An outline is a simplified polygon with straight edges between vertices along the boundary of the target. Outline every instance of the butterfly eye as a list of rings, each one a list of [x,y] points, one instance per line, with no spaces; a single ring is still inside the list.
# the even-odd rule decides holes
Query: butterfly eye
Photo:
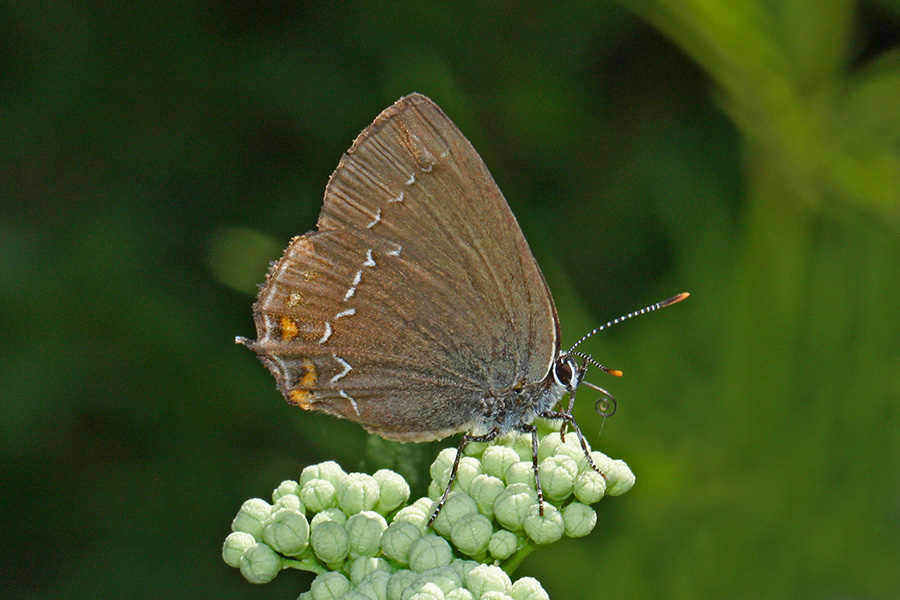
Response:
[[[572,361],[571,357],[566,356],[558,359],[554,365],[554,378],[558,384],[566,388],[569,388],[573,380],[575,373],[575,366]]]

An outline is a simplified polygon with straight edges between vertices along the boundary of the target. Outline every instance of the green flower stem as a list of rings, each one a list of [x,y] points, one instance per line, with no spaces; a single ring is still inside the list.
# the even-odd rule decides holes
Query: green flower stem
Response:
[[[314,560],[306,559],[299,560],[286,558],[283,562],[283,567],[312,572],[318,574],[322,574],[330,571],[320,563]]]
[[[508,559],[502,562],[499,566],[507,573],[512,575],[524,559],[537,548],[537,544],[532,542],[528,542],[521,548],[517,550],[515,554]]]

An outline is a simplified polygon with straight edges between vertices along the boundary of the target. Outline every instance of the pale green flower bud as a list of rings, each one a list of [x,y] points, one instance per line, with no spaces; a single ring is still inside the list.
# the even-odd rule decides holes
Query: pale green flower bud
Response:
[[[531,463],[533,454],[530,434],[512,434],[506,439],[504,444],[517,452],[520,461],[525,461]]]
[[[222,552],[224,561],[230,566],[235,568],[239,568],[241,563],[241,557],[245,551],[256,543],[255,539],[251,534],[244,532],[233,532],[227,536],[224,543]]]
[[[302,514],[306,514],[306,509],[303,505],[298,495],[292,494],[287,494],[279,497],[273,504],[273,512],[276,512],[282,508],[289,509]]]
[[[358,592],[363,594],[372,600],[387,600],[387,588],[392,572],[387,570],[376,570],[367,574],[358,584],[356,588]]]
[[[482,598],[485,593],[493,591],[500,592],[504,594],[508,593],[511,589],[511,582],[508,576],[503,570],[498,567],[490,565],[480,565],[469,571],[465,580],[466,586],[473,594],[476,598]]]
[[[354,557],[365,556],[374,556],[380,551],[382,534],[388,527],[387,523],[383,516],[373,511],[364,511],[350,516],[344,527],[348,534],[350,546],[350,555]]]
[[[525,518],[528,513],[529,508],[533,506],[537,507],[537,494],[533,488],[523,483],[515,483],[508,486],[497,496],[494,507],[494,517],[501,526],[512,531],[521,531],[524,525]]]
[[[373,474],[373,478],[378,482],[380,491],[380,498],[375,510],[383,515],[385,515],[399,507],[409,500],[410,489],[406,480],[399,474],[386,469],[382,469]]]
[[[309,523],[304,515],[290,509],[282,508],[271,515],[267,520],[264,527],[263,536],[264,540],[275,550],[286,556],[295,556],[300,554],[306,549],[309,538]]]
[[[505,489],[505,485],[502,480],[495,476],[485,474],[481,474],[474,478],[470,486],[470,495],[477,505],[479,512],[489,518],[493,518],[493,511],[494,503],[498,495]],[[485,456],[489,453],[486,449]],[[512,450],[505,447],[505,450]]]
[[[445,595],[445,600],[475,600],[474,595],[468,590],[464,588],[458,588]]]
[[[467,514],[479,512],[477,506],[474,500],[464,492],[460,491],[455,491],[450,493],[441,511],[431,526],[444,537],[449,537],[452,524]]]
[[[416,592],[409,596],[409,600],[445,600],[445,596],[442,590],[435,584],[428,582],[430,583],[425,583],[418,587]]]
[[[383,532],[381,539],[381,546],[382,550],[387,557],[398,562],[402,565],[407,566],[409,558],[409,550],[413,543],[422,537],[422,532],[416,524],[405,521],[400,521],[396,520]]]
[[[344,575],[335,571],[319,574],[312,582],[310,592],[313,600],[335,600],[351,590],[351,583]]]
[[[529,507],[527,515],[524,520],[524,529],[526,534],[537,544],[548,544],[559,540],[562,536],[565,530],[565,526],[562,515],[554,505],[545,503],[543,509],[543,516],[540,515],[538,505],[533,505]]]
[[[328,565],[342,562],[347,556],[349,551],[349,538],[344,527],[333,521],[326,521],[317,524],[311,528],[309,541],[316,556]]]
[[[463,586],[464,580],[461,574],[451,566],[447,566],[427,570],[418,574],[416,581],[419,584],[430,582],[436,584],[445,595],[454,589]]]
[[[557,448],[563,444],[561,437],[558,431],[556,431],[548,434],[539,441],[538,452],[539,461],[543,461],[547,458],[556,454]]]
[[[496,591],[488,591],[481,596],[479,600],[513,600],[510,596],[502,592]]]
[[[624,494],[632,488],[635,482],[635,477],[632,471],[624,461],[620,460],[611,460],[606,472],[608,479],[606,494],[612,496],[618,496]]]
[[[429,498],[437,498],[441,497],[445,488],[441,487],[436,483],[433,480],[429,485],[426,493]]]
[[[482,564],[474,560],[462,559],[455,559],[450,566],[453,569],[460,575],[461,581],[465,582],[468,575],[473,569],[481,565]]]
[[[314,479],[323,479],[330,482],[337,490],[340,483],[348,474],[334,461],[329,461],[309,466],[303,469],[299,483],[302,487]]]
[[[348,474],[337,488],[337,497],[339,506],[349,515],[365,511],[371,511],[376,507],[380,499],[380,487],[378,483],[372,476],[361,473]]]
[[[598,502],[605,494],[607,484],[603,476],[598,473],[588,466],[588,468],[582,471],[576,478],[574,488],[574,494],[577,500],[585,504],[592,504]]]
[[[431,501],[429,498],[429,507],[424,507],[418,502],[412,505],[407,506],[399,510],[393,518],[393,522],[408,522],[413,524],[423,532],[431,515]]]
[[[510,595],[514,600],[549,600],[549,596],[543,588],[538,580],[531,577],[523,577],[512,584]]]
[[[403,600],[403,591],[405,590],[417,580],[417,574],[410,570],[400,570],[391,575],[387,585],[387,596],[388,600]]]
[[[444,448],[438,455],[430,466],[430,475],[433,482],[442,490],[447,486],[451,469],[456,457],[457,450],[453,448]]]
[[[329,521],[335,522],[342,526],[345,525],[348,519],[347,515],[340,509],[336,507],[330,507],[314,515],[310,522],[311,529],[315,528],[318,524]]]
[[[507,470],[505,477],[505,481],[507,485],[518,484],[522,484],[529,485],[533,490],[535,485],[533,465],[531,461],[521,461],[511,465]]]
[[[232,530],[236,532],[241,531],[252,535],[257,541],[262,540],[263,524],[272,512],[272,506],[264,500],[257,498],[253,498],[244,502],[234,519],[232,523]]]
[[[417,507],[419,509],[430,517],[431,512],[433,505],[433,500],[428,497],[423,497],[416,500],[411,506]]]
[[[302,503],[310,512],[320,512],[337,504],[336,489],[331,481],[323,479],[310,479],[303,484],[299,495]]]
[[[262,584],[270,582],[279,573],[282,568],[282,559],[274,550],[264,543],[257,543],[248,548],[242,555],[240,563],[240,570],[245,579],[251,583]]]
[[[594,451],[590,453],[592,459],[594,463],[599,469],[605,473],[611,470],[613,459],[601,452],[597,451]]]
[[[340,596],[339,600],[372,600],[372,599],[356,590],[351,590]]]
[[[551,501],[562,501],[572,494],[576,477],[578,473],[578,466],[575,460],[565,455],[554,455],[549,457],[540,464],[538,471],[544,496]]]
[[[505,476],[507,469],[513,464],[520,461],[518,453],[510,447],[498,445],[493,445],[485,449],[482,458],[482,467],[485,474],[501,479]]]
[[[424,536],[412,544],[409,553],[409,567],[414,571],[419,572],[438,567],[449,565],[453,559],[452,549],[449,544],[444,538],[431,534]]]
[[[563,442],[558,431],[550,433],[539,442],[539,451],[538,449],[539,460],[543,461],[551,456],[568,456],[577,462],[580,469],[582,464],[587,464],[583,450],[575,432],[570,429],[566,437],[565,442]],[[590,445],[587,450],[590,451]]]
[[[480,459],[485,449],[493,445],[489,442],[471,442],[465,447],[464,454],[467,456],[471,456]]]
[[[519,539],[517,535],[504,529],[501,529],[494,532],[491,537],[489,544],[488,549],[492,557],[499,560],[505,560],[514,554],[518,549]]]
[[[468,493],[472,480],[478,475],[483,474],[482,466],[479,460],[473,457],[465,456],[461,458],[458,466],[456,482],[460,489]]]
[[[562,513],[565,529],[565,534],[570,537],[581,537],[590,533],[595,526],[597,521],[597,513],[590,507],[584,504],[577,502],[572,502],[563,509]]]
[[[389,574],[393,571],[388,562],[383,558],[378,558],[370,556],[366,556],[355,559],[350,566],[350,578],[353,583],[357,584],[370,574],[376,571],[383,571]]]
[[[272,497],[273,503],[278,502],[279,498],[288,495],[298,496],[301,487],[296,481],[290,480],[284,480],[273,492]]]
[[[453,543],[460,552],[468,556],[477,557],[484,555],[490,542],[493,531],[492,522],[486,517],[478,512],[474,512],[461,517],[452,524],[450,536]]]
[[[566,443],[558,447],[555,455],[566,456],[575,460],[580,472],[586,466],[589,468],[586,456],[574,433],[570,433],[566,439]],[[588,452],[590,452],[590,447],[588,444]]]

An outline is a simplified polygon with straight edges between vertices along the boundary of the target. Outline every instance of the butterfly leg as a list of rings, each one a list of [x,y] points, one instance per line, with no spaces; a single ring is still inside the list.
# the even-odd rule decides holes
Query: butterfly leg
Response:
[[[571,417],[575,402],[575,390],[573,389],[569,394],[569,401],[568,406],[564,414],[568,415],[570,419],[564,419],[560,429],[560,436],[563,443],[565,443],[565,436],[567,429],[570,420],[574,425],[574,421]]]
[[[538,443],[537,428],[532,424],[520,424],[516,429],[523,433],[528,433],[531,435],[533,460],[533,470],[537,495],[538,496],[539,512],[540,516],[544,516],[543,503],[543,496],[538,469]]]
[[[552,411],[547,411],[538,415],[539,417],[554,420],[563,420],[563,428],[570,424],[576,434],[588,463],[591,468],[602,476],[605,480],[609,480],[604,472],[597,467],[590,455],[586,441],[581,431],[570,412],[568,413]]]
[[[463,435],[457,450],[457,453],[451,469],[449,480],[441,498],[438,503],[427,525],[431,526],[441,511],[449,495],[452,486],[456,478],[460,460],[467,445],[473,442],[489,442],[500,436],[500,430],[496,428],[485,434],[477,436],[467,434]]]

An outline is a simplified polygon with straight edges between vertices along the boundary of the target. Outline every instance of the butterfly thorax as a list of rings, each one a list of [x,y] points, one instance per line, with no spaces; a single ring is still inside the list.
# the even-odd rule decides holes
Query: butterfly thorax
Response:
[[[502,435],[531,424],[537,416],[550,410],[557,405],[568,390],[567,387],[554,380],[549,374],[543,381],[524,383],[484,398],[484,413],[482,418],[474,423],[472,433],[477,435],[496,430]]]

